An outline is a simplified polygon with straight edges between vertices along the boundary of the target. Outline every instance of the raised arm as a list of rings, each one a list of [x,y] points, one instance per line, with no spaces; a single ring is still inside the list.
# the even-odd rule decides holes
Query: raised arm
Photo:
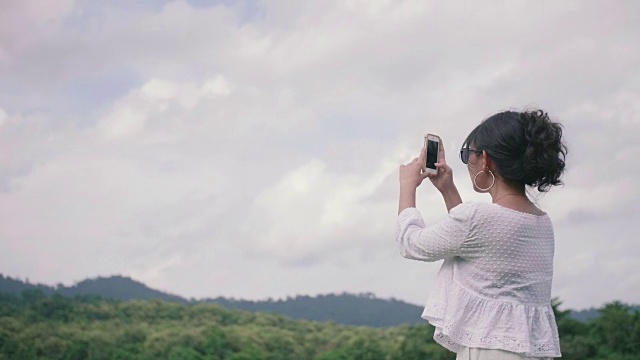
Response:
[[[405,258],[430,262],[457,256],[466,256],[473,252],[474,246],[470,242],[469,234],[471,227],[471,221],[473,210],[472,205],[463,204],[454,208],[452,212],[439,222],[427,227],[419,211],[414,208],[408,208],[399,215],[396,230],[396,241],[401,255]]]
[[[398,220],[396,231],[396,239],[401,255],[407,258],[424,261],[433,261],[463,254],[463,244],[467,240],[469,231],[468,214],[469,206],[465,206],[453,182],[452,170],[446,163],[442,142],[440,141],[436,174],[428,174],[423,171],[425,164],[426,151],[424,147],[417,158],[399,168],[400,188]],[[419,212],[416,208],[416,189],[427,176],[441,193],[445,202],[449,215],[444,221],[427,228]]]

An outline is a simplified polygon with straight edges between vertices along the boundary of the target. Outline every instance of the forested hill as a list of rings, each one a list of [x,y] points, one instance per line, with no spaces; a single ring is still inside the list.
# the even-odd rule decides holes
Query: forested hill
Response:
[[[68,297],[73,297],[77,295],[95,295],[100,297],[126,301],[131,300],[162,300],[183,303],[189,302],[182,297],[149,288],[144,284],[127,277],[120,276],[102,277],[84,280],[74,285],[69,287],[59,284],[55,287],[41,284],[32,284],[28,282],[4,276],[0,273],[0,293],[20,294],[23,290],[36,289],[41,290],[44,294],[49,296],[55,293]]]
[[[242,360],[416,360],[420,359],[451,360],[457,356],[434,342],[434,328],[428,324],[385,327],[344,326],[331,322],[317,322],[291,319],[280,314],[261,312],[255,313],[225,308],[215,303],[181,303],[152,300],[118,301],[91,296],[65,297],[59,294],[44,295],[42,289],[25,290],[19,295],[0,293],[0,359],[41,360],[138,359],[199,360],[209,359]],[[598,309],[601,315],[585,324],[569,318],[565,311],[556,311],[563,360],[638,360],[640,352],[640,311],[630,312],[628,306],[615,302]]]
[[[119,300],[161,300],[182,303],[217,303],[228,308],[257,312],[274,312],[296,319],[320,321],[333,321],[338,324],[383,327],[405,324],[420,324],[425,322],[420,317],[422,307],[394,299],[388,300],[377,298],[371,294],[357,294],[323,295],[315,297],[299,296],[282,300],[248,301],[222,298],[195,300],[190,300],[149,288],[144,284],[124,276],[113,276],[105,278],[88,279],[69,287],[60,284],[54,287],[40,284],[33,284],[20,280],[0,275],[0,293],[9,293],[18,295],[23,291],[29,289],[38,289],[48,296],[57,293],[67,297],[73,297],[77,295],[92,295]]]
[[[282,314],[294,319],[302,319],[316,321],[333,321],[337,323],[348,325],[358,325],[380,327],[395,326],[401,324],[420,324],[426,322],[420,318],[422,307],[394,299],[388,300],[377,298],[371,294],[345,294],[337,294],[321,295],[316,297],[302,296],[275,301],[259,301],[231,300],[223,298],[218,298],[205,301],[218,303],[226,307],[254,312],[259,311],[272,312]]]
[[[332,294],[313,297],[307,296],[299,296],[282,300],[249,301],[221,298],[197,300],[189,300],[179,296],[152,289],[142,283],[127,277],[120,276],[102,277],[84,280],[68,287],[61,284],[54,286],[33,283],[0,275],[0,293],[9,293],[19,295],[23,290],[38,289],[48,296],[57,293],[67,297],[73,297],[79,295],[96,295],[100,297],[126,301],[131,300],[159,300],[183,303],[216,302],[226,307],[255,312],[273,312],[285,315],[291,318],[319,321],[333,321],[339,324],[383,327],[404,324],[419,324],[425,322],[419,318],[422,311],[420,306],[393,299],[388,300],[377,298],[371,294]],[[587,310],[571,312],[568,317],[584,322],[598,316],[599,312],[596,308]],[[637,305],[631,309],[638,309]]]

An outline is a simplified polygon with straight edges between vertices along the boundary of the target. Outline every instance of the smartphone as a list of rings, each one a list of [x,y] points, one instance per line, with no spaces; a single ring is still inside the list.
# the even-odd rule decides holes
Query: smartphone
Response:
[[[438,155],[440,139],[437,135],[427,134],[425,137],[426,161],[426,167],[425,172],[433,174],[437,174],[437,169],[434,163],[438,162]]]

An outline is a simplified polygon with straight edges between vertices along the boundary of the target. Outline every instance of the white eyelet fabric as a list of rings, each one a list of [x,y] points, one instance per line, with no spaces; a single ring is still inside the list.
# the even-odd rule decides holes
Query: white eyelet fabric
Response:
[[[530,357],[561,357],[557,327],[550,302],[553,272],[554,236],[552,223],[548,215],[533,215],[512,210],[495,204],[477,203],[462,203],[451,210],[449,215],[442,221],[427,227],[419,211],[415,208],[408,208],[399,213],[396,231],[396,239],[401,255],[410,259],[430,262],[444,259],[433,289],[421,316],[436,327],[434,340],[455,353],[463,346],[474,348],[499,349],[523,354]]]

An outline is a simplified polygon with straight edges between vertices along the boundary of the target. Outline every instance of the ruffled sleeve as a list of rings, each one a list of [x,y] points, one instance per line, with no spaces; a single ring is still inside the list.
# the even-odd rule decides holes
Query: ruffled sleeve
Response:
[[[399,213],[396,229],[396,239],[400,253],[405,258],[423,261],[431,262],[456,256],[463,256],[468,255],[473,246],[469,243],[472,219],[475,211],[474,203],[462,203],[452,209],[445,219],[431,226],[427,227],[419,211],[415,208],[408,208]]]

